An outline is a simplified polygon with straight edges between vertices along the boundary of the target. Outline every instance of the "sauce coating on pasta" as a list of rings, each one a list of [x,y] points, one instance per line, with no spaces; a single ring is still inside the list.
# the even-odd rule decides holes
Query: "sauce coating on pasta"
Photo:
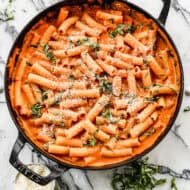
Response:
[[[80,166],[103,166],[129,159],[149,148],[158,138],[166,128],[176,109],[180,87],[180,70],[175,51],[162,31],[152,20],[137,12],[121,2],[114,2],[104,8],[98,5],[64,6],[57,12],[51,12],[45,17],[37,22],[26,35],[22,46],[15,49],[9,61],[9,70],[12,81],[9,90],[12,105],[18,116],[19,123],[31,140],[39,147],[61,161]]]

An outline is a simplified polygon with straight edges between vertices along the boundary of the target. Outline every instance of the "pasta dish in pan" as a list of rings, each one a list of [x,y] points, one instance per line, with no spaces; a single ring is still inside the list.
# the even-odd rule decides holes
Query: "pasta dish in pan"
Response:
[[[38,147],[64,162],[82,166],[101,166],[128,159],[140,153],[153,144],[167,126],[175,111],[180,87],[180,72],[178,60],[175,51],[164,34],[154,21],[135,11],[124,3],[115,2],[108,7],[103,8],[97,5],[67,6],[61,7],[59,11],[51,12],[45,17],[37,22],[28,32],[24,39],[22,47],[16,48],[9,62],[12,80],[9,90],[12,106],[17,114],[19,123],[25,132]]]

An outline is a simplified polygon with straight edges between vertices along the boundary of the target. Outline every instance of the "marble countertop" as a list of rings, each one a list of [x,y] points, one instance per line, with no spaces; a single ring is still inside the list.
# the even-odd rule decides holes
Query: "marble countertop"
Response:
[[[153,163],[163,165],[168,167],[180,173],[185,169],[190,169],[190,112],[183,113],[184,108],[188,105],[190,106],[190,97],[184,94],[183,102],[177,119],[172,129],[164,140],[153,150],[148,155],[152,164]],[[6,22],[0,22],[0,88],[1,88],[3,81],[1,74],[4,74],[4,70],[8,53],[16,37],[27,22],[39,12],[43,10],[46,7],[58,1],[56,0],[13,0],[12,7],[10,7],[16,11],[13,13],[15,16],[14,20]],[[185,88],[190,87],[190,8],[190,0],[173,0],[166,24],[166,28],[177,46],[182,60],[185,76]],[[12,190],[14,185],[14,181],[17,171],[9,164],[9,156],[14,143],[17,137],[18,132],[14,124],[11,119],[5,102],[4,93],[0,93],[0,145],[1,149],[0,154],[0,189],[5,190]],[[66,183],[70,190],[79,190],[77,189],[86,190],[111,190],[110,182],[113,170],[97,171],[84,171],[76,169],[71,169],[62,175],[61,183]],[[156,17],[158,16],[162,6],[162,1],[160,0],[148,0],[130,0],[134,3],[142,7]],[[44,159],[42,156],[33,151],[30,145],[26,145],[20,156],[24,163],[49,163],[49,161]],[[190,190],[190,181],[181,179],[177,179],[178,189],[181,190]],[[8,0],[0,0],[0,10],[3,10],[7,5]],[[167,190],[169,188],[167,183],[163,188],[158,188],[161,190]],[[171,177],[167,176],[165,177],[169,178]]]

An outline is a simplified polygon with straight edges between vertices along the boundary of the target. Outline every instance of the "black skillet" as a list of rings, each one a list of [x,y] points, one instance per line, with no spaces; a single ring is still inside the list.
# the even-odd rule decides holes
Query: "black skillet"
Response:
[[[180,80],[181,88],[178,101],[176,110],[174,116],[171,118],[167,128],[159,137],[154,143],[153,145],[140,154],[128,160],[124,161],[118,163],[100,167],[82,167],[62,162],[59,160],[53,157],[49,154],[39,149],[26,135],[23,130],[19,125],[16,114],[13,109],[11,105],[9,94],[8,87],[11,82],[11,76],[9,76],[9,70],[6,66],[5,77],[5,89],[7,104],[10,114],[19,132],[18,137],[13,147],[10,157],[10,162],[17,170],[30,179],[35,182],[39,184],[44,185],[57,178],[65,171],[71,168],[98,170],[109,169],[120,166],[125,165],[135,160],[140,158],[149,152],[164,138],[171,128],[178,114],[181,104],[183,96],[183,90],[184,84],[182,64],[176,47],[170,36],[167,32],[164,27],[168,14],[170,8],[171,0],[163,0],[163,7],[160,14],[158,19],[155,18],[143,9],[137,6],[132,3],[130,3],[125,0],[120,0],[126,3],[132,8],[137,11],[143,13],[147,17],[153,19],[166,35],[170,42],[174,48],[178,57],[181,72],[181,76]],[[49,159],[57,163],[53,167],[49,168],[51,172],[48,176],[44,177],[39,176],[39,175],[32,171],[25,165],[20,161],[19,156],[20,151],[21,151],[26,143],[29,143],[36,150]],[[9,55],[8,60],[11,55],[15,47],[19,47],[22,45],[24,36],[39,19],[46,15],[49,11],[58,10],[61,6],[68,5],[80,5],[86,2],[85,0],[64,0],[44,10],[40,13],[27,24],[20,33],[17,38],[11,49]],[[108,4],[112,0],[107,0]],[[7,60],[7,66],[8,62]]]

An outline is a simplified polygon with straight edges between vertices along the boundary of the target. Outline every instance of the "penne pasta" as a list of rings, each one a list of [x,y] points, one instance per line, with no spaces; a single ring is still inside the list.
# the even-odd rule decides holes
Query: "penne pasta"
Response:
[[[100,140],[104,142],[108,141],[110,136],[102,131],[100,129],[96,128],[96,126],[88,120],[86,120],[84,126],[84,128],[89,132],[87,133],[94,134],[95,137]]]
[[[104,157],[119,157],[128,156],[132,155],[132,148],[128,148],[118,149],[110,150],[103,147],[101,151],[101,155]]]
[[[59,27],[58,30],[61,34],[66,34],[66,33],[69,28],[70,27],[78,21],[80,19],[76,16],[72,16],[74,17],[71,17],[63,21]]]
[[[122,85],[122,81],[121,77],[117,76],[116,75],[113,79],[113,83],[112,87],[113,93],[115,96],[120,96],[121,92]]]
[[[136,80],[134,75],[131,71],[130,73],[129,71],[127,79],[128,84],[128,88],[129,94],[137,95],[137,89]]]
[[[103,25],[97,22],[90,16],[89,15],[86,11],[83,15],[82,19],[91,27],[96,28],[102,31],[106,31],[107,28]]]
[[[116,15],[112,14],[102,11],[98,10],[96,13],[96,17],[99,19],[106,20],[114,20],[115,23],[122,23],[123,19],[123,16],[121,15]]]
[[[96,37],[100,35],[101,34],[101,30],[89,27],[89,26],[82,23],[83,22],[78,21],[78,23],[77,21],[75,26],[77,26],[75,27],[81,30],[86,31],[84,32],[90,36],[92,36]]]
[[[158,83],[158,85],[151,87],[151,88],[150,90],[153,96],[160,95],[174,95],[178,94],[178,89],[176,85],[168,84],[170,85],[159,85]]]
[[[31,72],[28,76],[28,78],[29,82],[39,85],[43,87],[44,87],[54,90],[64,90],[70,88],[83,88],[85,87],[85,83],[81,81],[82,82],[63,82],[65,83],[60,82],[56,82],[40,76],[32,73]]]
[[[90,155],[94,155],[97,151],[98,153],[98,148],[96,147],[84,147],[82,148],[70,148],[69,155],[72,157],[85,157]]]
[[[159,77],[164,78],[165,76],[165,72],[161,67],[156,61],[154,57],[150,56],[148,56],[147,58],[146,56],[146,61],[147,61],[149,66],[156,76],[157,75]]]
[[[109,101],[109,97],[104,95],[100,97],[97,102],[87,115],[87,118],[91,121],[93,121],[96,117],[103,109]]]
[[[63,146],[79,147],[82,147],[82,141],[79,139],[68,139],[64,137],[60,136],[57,136],[56,139],[55,144]]]
[[[106,64],[106,63],[101,60],[97,60],[98,65],[107,73],[111,76],[113,76],[116,71],[116,68],[111,65]]]
[[[65,155],[69,153],[69,148],[67,147],[57,145],[51,144],[48,146],[48,152],[54,154],[56,154]]]
[[[84,121],[82,121],[78,123],[73,126],[67,130],[66,129],[65,133],[67,137],[67,138],[71,139],[73,137],[77,135],[84,130],[84,125],[85,125]]]
[[[143,58],[142,57],[138,57],[124,53],[122,53],[118,51],[116,51],[114,56],[117,58],[120,58],[122,60],[128,62],[126,63],[131,63],[135,65],[142,65],[143,63]]]
[[[87,52],[83,52],[82,51],[81,56],[82,59],[89,69],[90,70],[93,72],[98,73],[102,72],[102,71],[101,67],[97,64]]]
[[[139,50],[140,52],[144,54],[145,53],[148,51],[148,48],[145,46],[132,35],[129,33],[128,32],[124,38],[124,41],[130,46],[135,49]]]

